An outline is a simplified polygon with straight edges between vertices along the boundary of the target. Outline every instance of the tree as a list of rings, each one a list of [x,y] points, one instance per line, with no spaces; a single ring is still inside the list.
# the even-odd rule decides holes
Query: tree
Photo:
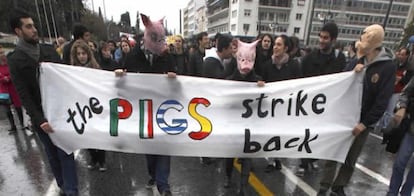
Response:
[[[81,18],[81,23],[88,28],[89,31],[91,32],[93,36],[97,38],[97,40],[106,40],[107,38],[107,31],[106,26],[102,18],[100,17],[95,13],[94,13],[90,10],[85,10]]]

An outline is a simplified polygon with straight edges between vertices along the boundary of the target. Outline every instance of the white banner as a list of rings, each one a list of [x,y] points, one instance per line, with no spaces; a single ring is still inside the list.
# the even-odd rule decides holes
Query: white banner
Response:
[[[352,130],[359,120],[362,92],[362,75],[351,72],[272,83],[268,83],[262,88],[253,83],[182,76],[169,79],[166,75],[152,74],[129,74],[119,79],[113,72],[49,63],[42,63],[40,81],[44,114],[56,132],[50,135],[54,143],[68,153],[78,149],[91,148],[125,152],[182,156],[226,157],[279,157],[328,159],[343,162],[353,139]]]

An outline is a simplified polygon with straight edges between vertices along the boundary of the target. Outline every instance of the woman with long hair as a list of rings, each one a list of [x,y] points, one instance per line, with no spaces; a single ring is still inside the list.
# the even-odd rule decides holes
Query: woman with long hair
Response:
[[[71,49],[71,64],[75,66],[80,66],[97,69],[101,69],[99,65],[95,59],[93,52],[86,42],[82,40],[78,40],[76,41],[75,41]],[[88,164],[88,169],[93,169],[97,166],[99,167],[99,171],[103,172],[107,170],[105,162],[105,152],[104,150],[92,149],[88,149],[91,158]]]

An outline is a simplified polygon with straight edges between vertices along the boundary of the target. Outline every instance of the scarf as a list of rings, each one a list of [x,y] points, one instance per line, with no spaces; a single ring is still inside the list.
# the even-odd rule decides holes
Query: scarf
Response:
[[[21,50],[25,53],[27,54],[33,59],[37,62],[39,61],[40,57],[40,48],[39,44],[36,44],[34,45],[25,41],[24,39],[20,38],[19,38],[16,45],[16,49],[20,49]]]
[[[272,59],[273,65],[274,63],[279,70],[283,64],[287,63],[289,59],[289,55],[285,53],[282,55],[283,56],[279,58],[274,55],[272,55]]]

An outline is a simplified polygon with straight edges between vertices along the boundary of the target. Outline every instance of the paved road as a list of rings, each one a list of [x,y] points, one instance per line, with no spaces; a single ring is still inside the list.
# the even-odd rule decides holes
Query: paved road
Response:
[[[7,131],[9,122],[5,119],[2,109],[0,111],[0,195],[51,195],[58,195],[49,167],[45,162],[45,157],[41,148],[40,142],[32,132],[20,130],[11,134]],[[108,169],[105,173],[94,170],[88,170],[86,166],[88,155],[86,151],[81,150],[76,153],[79,181],[80,195],[102,196],[101,195],[127,196],[131,195],[148,196],[157,195],[152,191],[145,188],[148,177],[145,164],[145,159],[143,155],[112,152],[107,152],[107,161]],[[224,177],[223,161],[219,160],[208,166],[200,164],[199,158],[193,157],[174,157],[172,160],[170,181],[173,195],[188,196],[234,196],[237,192],[238,180],[240,175],[237,171],[233,173],[233,186],[227,189],[223,187]],[[269,173],[264,172],[267,162],[263,159],[255,159],[250,189],[251,195],[288,195],[301,196],[316,195],[322,170],[309,172],[305,176],[300,178],[294,175],[300,161],[291,159],[282,159],[283,169]],[[386,193],[392,168],[393,155],[386,152],[381,144],[381,140],[376,134],[371,134],[358,161],[357,169],[346,192],[350,195],[380,196]],[[323,166],[323,161],[319,161],[319,165]]]

